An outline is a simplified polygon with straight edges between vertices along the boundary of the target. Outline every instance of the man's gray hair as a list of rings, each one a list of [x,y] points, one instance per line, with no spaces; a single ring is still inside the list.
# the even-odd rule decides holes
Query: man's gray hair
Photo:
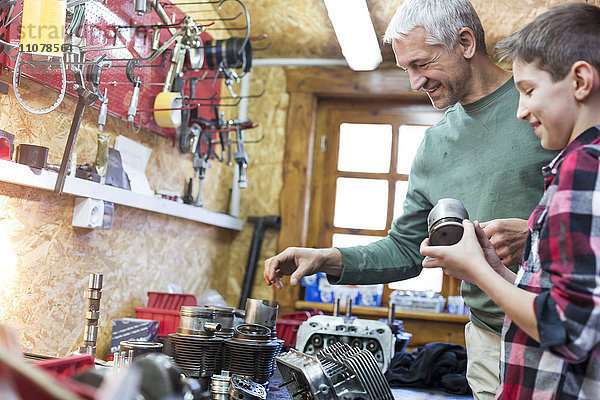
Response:
[[[385,43],[390,43],[395,39],[401,39],[415,28],[420,26],[424,28],[426,33],[426,43],[434,45],[442,45],[447,51],[451,51],[457,43],[459,31],[464,28],[470,28],[474,33],[477,47],[477,51],[487,54],[484,31],[480,20],[471,3],[467,0],[405,0],[397,10],[387,28],[383,39]]]
[[[527,63],[534,63],[539,68],[549,73],[555,82],[565,78],[576,61],[586,61],[596,68],[600,73],[600,8],[588,3],[571,3],[561,5],[548,10],[520,29],[514,32],[496,45],[496,54],[500,62],[505,62],[518,60]]]

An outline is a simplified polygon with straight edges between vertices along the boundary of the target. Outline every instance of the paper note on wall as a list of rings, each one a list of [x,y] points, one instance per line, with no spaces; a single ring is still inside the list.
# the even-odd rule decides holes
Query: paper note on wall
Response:
[[[122,160],[123,168],[127,174],[130,181],[131,191],[144,194],[154,195],[154,192],[151,188],[148,180],[145,174],[145,170],[152,150],[124,136],[117,136],[114,148],[119,151]]]

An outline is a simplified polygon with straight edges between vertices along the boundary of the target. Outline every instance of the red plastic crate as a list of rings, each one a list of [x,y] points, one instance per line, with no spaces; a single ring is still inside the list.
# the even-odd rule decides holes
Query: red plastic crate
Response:
[[[152,308],[175,310],[179,311],[182,306],[197,306],[197,299],[195,295],[189,294],[178,294],[158,292],[148,292],[148,302],[147,307]]]
[[[87,354],[78,355],[62,358],[50,359],[36,362],[35,365],[53,373],[55,375],[61,377],[70,377],[89,368],[94,366],[95,363],[94,356]]]
[[[165,337],[172,333],[176,333],[180,320],[180,310],[172,310],[155,308],[135,307],[136,314],[136,318],[141,319],[159,320],[159,331],[158,333],[159,337]]]
[[[301,324],[313,315],[320,315],[324,314],[320,311],[308,312],[310,311],[299,311],[301,312],[290,313],[281,315],[281,318],[277,320],[276,325],[277,336],[284,341],[284,347],[295,346],[298,329]]]
[[[35,362],[35,366],[44,370],[58,380],[62,386],[83,399],[87,399],[91,400],[96,399],[96,388],[81,382],[75,381],[69,378],[90,368],[94,368],[95,362],[94,356],[87,354],[77,355],[61,358],[51,359]],[[27,396],[22,398],[41,398],[34,395],[33,393],[27,392]]]
[[[158,292],[148,292],[148,307],[135,307],[136,317],[140,319],[149,319],[159,321],[159,337],[166,337],[172,333],[176,333],[180,320],[180,310],[182,306],[197,306],[197,296],[190,294],[178,294]]]

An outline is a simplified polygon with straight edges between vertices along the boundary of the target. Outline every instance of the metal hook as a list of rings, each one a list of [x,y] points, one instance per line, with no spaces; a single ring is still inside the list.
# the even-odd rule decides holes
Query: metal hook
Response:
[[[140,28],[146,28],[161,29],[172,28],[180,26],[184,21],[187,18],[183,17],[179,22],[171,24],[164,24],[142,25],[123,25],[115,26],[113,27],[117,30],[123,29]]]
[[[273,44],[272,40],[266,47],[258,48],[253,47],[253,52],[256,51],[264,51],[269,49]]]
[[[239,12],[235,17],[229,18],[213,18],[195,19],[194,17],[194,21],[200,21],[198,22],[207,21],[232,21],[238,19],[241,15],[242,17],[243,12]],[[192,10],[184,13],[188,14],[201,13],[206,13],[206,11],[198,10]]]
[[[243,43],[238,51],[238,56],[240,53],[241,55],[244,50],[248,42],[250,33],[250,17],[247,9],[244,3],[239,0],[231,0],[240,4],[242,8],[244,11],[246,18],[246,33],[245,38]],[[227,0],[221,0],[217,8],[219,10],[220,10],[222,6]]]
[[[164,7],[171,7],[185,5],[199,5],[212,4],[216,4],[220,2],[219,0],[215,1],[209,1],[189,2],[184,3],[170,2],[161,2],[160,4]]]
[[[224,96],[216,97],[217,92],[212,96],[208,98],[191,98],[188,100],[193,101],[210,101],[214,100],[235,99],[243,99],[258,98],[262,97],[265,93],[265,89],[263,89],[261,93],[257,94],[232,97],[234,96]]]

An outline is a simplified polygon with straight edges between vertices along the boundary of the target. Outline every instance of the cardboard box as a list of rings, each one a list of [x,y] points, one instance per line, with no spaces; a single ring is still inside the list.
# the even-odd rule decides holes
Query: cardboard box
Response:
[[[158,338],[159,321],[154,320],[131,318],[123,318],[119,319],[114,319],[113,322],[111,342],[111,354],[119,351],[119,346],[121,341],[141,341],[156,342]]]
[[[383,292],[383,285],[361,285],[357,286],[353,285],[330,285],[324,273],[317,273],[317,274],[303,278],[302,284],[305,288],[305,300],[313,302],[332,303],[335,298],[339,298],[341,303],[344,305],[348,298],[352,299],[352,304],[359,306],[380,306]]]

